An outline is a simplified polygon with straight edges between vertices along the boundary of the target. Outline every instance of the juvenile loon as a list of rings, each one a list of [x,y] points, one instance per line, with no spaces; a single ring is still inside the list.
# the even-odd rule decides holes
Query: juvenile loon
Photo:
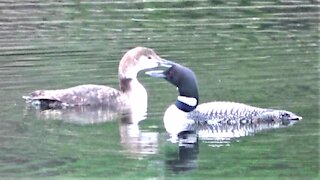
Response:
[[[48,90],[37,90],[33,92],[28,96],[23,96],[27,103],[35,106],[41,109],[64,109],[69,107],[82,106],[102,106],[124,107],[129,108],[134,107],[138,107],[144,111],[147,109],[147,94],[146,90],[137,79],[137,75],[139,71],[157,67],[165,60],[159,57],[152,49],[144,47],[136,47],[126,52],[119,63],[118,75],[120,90],[114,89],[114,88],[102,85],[97,85],[89,84],[72,87],[66,89]]]
[[[177,135],[181,132],[186,131],[197,131],[202,128],[209,128],[216,125],[232,124],[266,123],[284,121],[299,120],[303,118],[291,112],[283,110],[268,109],[260,108],[240,103],[232,102],[215,101],[198,105],[199,100],[197,80],[193,71],[188,68],[174,62],[166,61],[164,65],[169,69],[165,70],[157,70],[145,72],[145,73],[153,77],[163,78],[175,86],[176,86],[179,92],[176,102],[167,109],[164,115],[164,125],[168,133]]]

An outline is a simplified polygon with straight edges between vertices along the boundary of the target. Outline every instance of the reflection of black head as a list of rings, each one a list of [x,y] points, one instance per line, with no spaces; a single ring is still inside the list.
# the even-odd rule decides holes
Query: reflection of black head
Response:
[[[198,100],[199,100],[198,89],[197,81],[196,77],[194,73],[191,69],[188,68],[178,64],[175,64],[163,73],[165,75],[164,79],[165,79],[178,88],[179,94],[181,96],[192,97],[197,99]]]

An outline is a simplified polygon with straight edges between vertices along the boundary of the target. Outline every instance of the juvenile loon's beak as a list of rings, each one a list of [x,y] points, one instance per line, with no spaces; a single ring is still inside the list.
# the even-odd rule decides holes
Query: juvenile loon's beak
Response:
[[[163,78],[167,77],[164,75],[165,70],[151,70],[153,71],[148,71],[144,73],[152,77]]]
[[[169,69],[170,68],[174,65],[177,64],[172,61],[163,59],[162,59],[159,64],[159,66],[164,67]]]
[[[159,69],[147,71],[144,73],[152,77],[163,78],[165,78],[166,77],[164,73],[174,65],[175,63],[171,61],[163,59],[161,59],[161,61],[159,63],[159,67],[163,67],[165,69]]]

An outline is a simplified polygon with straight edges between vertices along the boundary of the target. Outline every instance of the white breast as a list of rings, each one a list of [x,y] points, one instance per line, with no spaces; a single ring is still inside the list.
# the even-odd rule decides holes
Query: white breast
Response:
[[[166,111],[163,119],[165,128],[168,133],[172,135],[177,135],[178,133],[183,131],[190,130],[189,128],[193,123],[194,125],[194,120],[190,119],[187,118],[188,113],[184,112],[179,109],[174,105],[171,105]]]
[[[132,116],[134,120],[141,120],[146,118],[147,110],[148,97],[146,89],[141,85],[137,79],[133,79],[130,83],[131,89],[131,91],[127,93],[128,97],[129,97],[128,99],[131,109]]]

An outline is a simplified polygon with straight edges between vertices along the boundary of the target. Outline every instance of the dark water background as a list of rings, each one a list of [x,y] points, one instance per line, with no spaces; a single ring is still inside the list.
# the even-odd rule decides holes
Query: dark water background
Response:
[[[193,179],[229,178],[233,177],[306,178],[319,177],[319,7],[319,0],[279,0],[261,1],[257,0],[225,1],[214,0],[208,1],[88,1],[77,0],[43,1],[31,0],[19,1],[5,0],[0,3],[0,177],[7,177],[104,177],[124,179],[133,178],[137,179],[146,178],[166,179],[171,177]],[[128,137],[116,119],[111,122],[87,125],[71,123],[66,119],[59,120],[38,118],[37,114],[27,112],[21,96],[37,89],[47,89],[62,88],[86,83],[103,84],[117,88],[117,68],[119,60],[126,50],[136,46],[152,47],[162,57],[167,58],[192,68],[198,77],[201,103],[216,100],[225,100],[241,102],[261,107],[269,107],[289,110],[303,116],[304,120],[290,127],[263,131],[250,136],[236,138],[221,145],[208,141],[200,141],[199,148],[187,153],[187,160],[182,156],[181,149],[167,141],[162,121],[164,110],[176,99],[177,93],[174,87],[163,81],[144,76],[140,78],[149,93],[149,110],[147,120],[140,123],[138,137]]]

